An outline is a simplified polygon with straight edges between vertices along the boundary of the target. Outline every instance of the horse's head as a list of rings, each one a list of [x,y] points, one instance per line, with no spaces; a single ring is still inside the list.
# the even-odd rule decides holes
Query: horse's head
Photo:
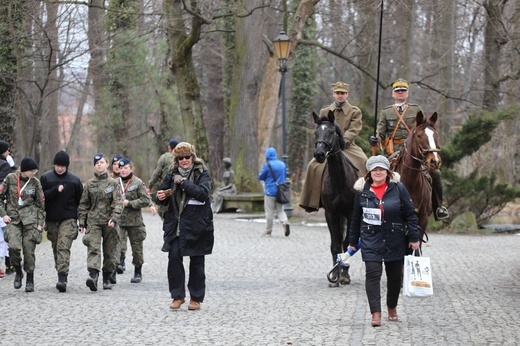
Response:
[[[438,116],[436,112],[429,117],[425,116],[422,112],[419,112],[416,117],[416,123],[414,128],[412,131],[414,139],[416,143],[416,149],[411,150],[417,151],[412,155],[419,157],[428,170],[438,169],[441,164],[440,147],[438,143],[438,134],[436,128],[436,123],[438,119]]]
[[[320,117],[313,112],[313,118],[317,126],[315,130],[315,144],[314,157],[319,163],[323,163],[328,156],[341,152],[345,147],[345,141],[341,130],[335,122],[335,117],[333,112],[329,111],[328,115]]]

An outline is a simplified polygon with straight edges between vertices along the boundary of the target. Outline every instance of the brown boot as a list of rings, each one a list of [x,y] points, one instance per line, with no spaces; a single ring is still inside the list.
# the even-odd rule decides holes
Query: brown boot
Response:
[[[394,322],[398,321],[398,318],[396,308],[388,308],[388,320]]]
[[[190,299],[190,304],[189,302],[188,310],[200,310],[200,302],[195,301]]]
[[[374,312],[373,314],[372,312],[372,317],[371,324],[374,328],[375,327],[381,326],[381,312]]]
[[[170,309],[176,310],[180,308],[183,303],[184,305],[185,300],[183,299],[174,299],[171,304],[170,307]]]

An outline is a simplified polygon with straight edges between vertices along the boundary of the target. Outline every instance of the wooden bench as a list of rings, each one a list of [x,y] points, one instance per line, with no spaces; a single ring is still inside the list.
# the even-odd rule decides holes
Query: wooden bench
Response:
[[[222,211],[236,211],[239,209],[246,213],[257,213],[264,212],[264,194],[258,193],[239,193],[234,195],[224,195],[222,207]]]

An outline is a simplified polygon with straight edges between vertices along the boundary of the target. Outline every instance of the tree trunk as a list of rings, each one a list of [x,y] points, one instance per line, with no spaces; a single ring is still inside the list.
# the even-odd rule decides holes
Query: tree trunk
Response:
[[[188,141],[196,147],[198,156],[209,163],[209,147],[207,139],[200,100],[200,91],[194,67],[192,53],[193,47],[200,39],[201,26],[203,25],[203,21],[201,17],[193,16],[189,33],[184,25],[182,0],[171,0],[163,3],[166,20],[166,27],[170,50],[170,54],[168,62],[176,83],[183,125],[184,140]],[[190,1],[191,8],[197,8],[197,1]]]
[[[486,11],[486,23],[484,35],[484,62],[485,66],[484,75],[484,93],[482,107],[487,110],[494,111],[498,109],[500,102],[500,63],[502,55],[502,48],[507,41],[507,37],[503,30],[503,26],[502,21],[504,4],[504,0],[486,0],[483,5]]]

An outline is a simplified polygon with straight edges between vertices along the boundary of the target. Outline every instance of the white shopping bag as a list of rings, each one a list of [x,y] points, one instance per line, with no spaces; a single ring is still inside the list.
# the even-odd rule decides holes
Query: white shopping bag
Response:
[[[415,249],[412,255],[405,256],[404,264],[403,285],[403,296],[408,297],[421,298],[428,297],[433,295],[432,274],[431,266],[429,257],[415,256]]]

